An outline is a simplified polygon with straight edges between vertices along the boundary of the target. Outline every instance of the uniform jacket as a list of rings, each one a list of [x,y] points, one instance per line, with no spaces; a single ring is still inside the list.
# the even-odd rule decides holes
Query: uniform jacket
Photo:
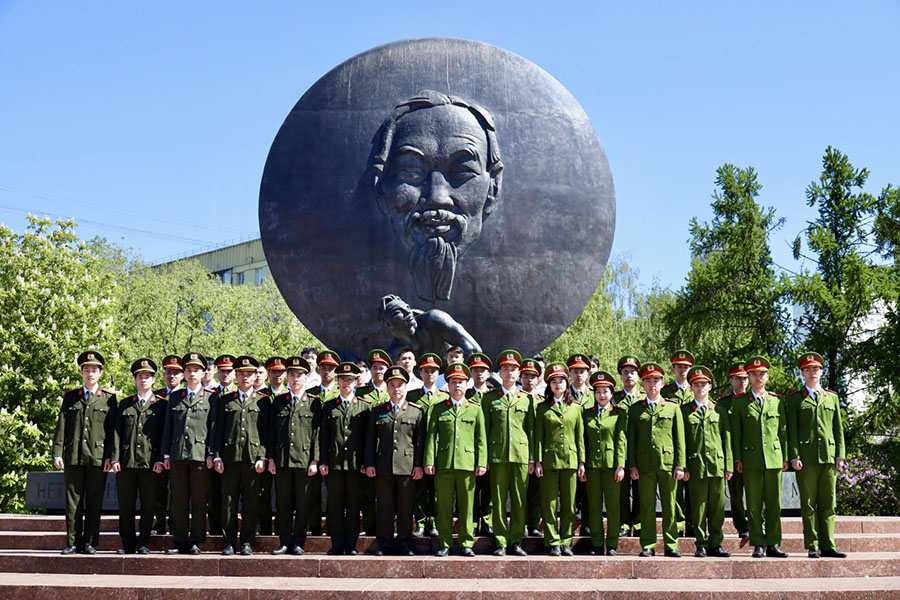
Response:
[[[359,470],[364,463],[364,451],[371,404],[367,399],[354,396],[347,407],[343,406],[339,392],[333,392],[323,401],[322,422],[320,433],[320,462],[332,470]]]
[[[111,456],[117,403],[115,394],[99,388],[97,392],[89,401],[86,397],[83,387],[67,391],[64,395],[58,418],[53,444],[53,457],[63,457],[64,465],[102,466],[104,461]]]
[[[679,388],[677,384],[673,381],[662,388],[661,393],[662,398],[676,402],[679,406],[694,400],[694,395],[689,385],[683,388]]]
[[[532,407],[532,401],[529,395],[519,390],[509,395],[505,395],[502,386],[488,392],[482,397],[481,404],[485,419],[489,463],[528,463],[531,458],[531,441],[533,437],[535,413]]]
[[[583,410],[582,415],[584,425],[585,468],[595,468],[612,469],[625,466],[627,451],[626,439],[627,413],[626,409],[611,403],[603,411],[598,412],[596,402],[594,407]]]
[[[319,434],[321,425],[322,403],[318,397],[304,392],[296,403],[292,402],[292,396],[289,392],[277,396],[271,400],[272,404],[269,422],[269,432],[267,436],[268,449],[267,454],[269,458],[274,460],[277,468],[308,468],[311,462],[319,460]]]
[[[425,411],[426,427],[427,429],[427,421],[430,409],[432,405],[441,403],[449,400],[451,396],[445,391],[439,391],[435,394],[427,394],[423,388],[412,390],[407,393],[406,400],[419,406]]]
[[[213,454],[213,445],[214,425],[218,396],[203,389],[190,401],[187,388],[172,391],[168,401],[162,443],[162,455],[169,455],[171,460],[189,460],[202,461]]]
[[[248,392],[243,403],[240,400],[240,392],[236,390],[218,398],[216,414],[214,452],[215,458],[221,458],[225,463],[242,462],[254,463],[267,457],[268,428],[271,405],[269,396],[262,390],[252,390]]]
[[[402,475],[411,477],[413,468],[423,466],[424,453],[427,423],[425,417],[425,411],[417,405],[405,401],[394,411],[390,402],[382,403],[370,410],[364,461],[366,467],[374,467],[378,476]]]
[[[364,397],[368,399],[372,408],[390,400],[390,398],[386,390],[381,390],[377,388],[370,382],[356,390],[357,397]]]
[[[577,400],[559,405],[554,405],[553,400],[545,400],[537,406],[533,454],[534,460],[541,462],[544,469],[576,469],[585,459],[584,436],[584,425],[582,417],[583,406]]]
[[[479,404],[465,399],[454,409],[451,399],[431,406],[428,420],[424,460],[424,466],[433,466],[437,469],[451,469],[473,471],[478,467],[487,467],[487,444],[483,413]]]
[[[679,404],[660,397],[655,410],[651,410],[646,396],[642,401],[636,402],[629,408],[627,441],[630,466],[638,468],[642,472],[662,470],[669,471],[676,467],[684,467],[686,463],[685,441],[682,415]]]
[[[789,444],[788,457],[791,460],[798,458],[803,462],[813,464],[819,463],[823,464],[834,463],[836,459],[845,457],[845,450],[841,411],[839,399],[836,393],[830,390],[822,390],[814,400],[805,387],[788,394],[786,403],[788,443]]]
[[[733,456],[735,461],[742,461],[744,469],[781,469],[787,458],[786,416],[784,399],[778,394],[767,391],[762,406],[757,405],[752,390],[732,399],[731,425]]]
[[[731,445],[730,420],[727,408],[708,400],[705,412],[699,409],[694,400],[681,406],[685,432],[685,438],[687,461],[686,469],[693,478],[724,477],[725,471],[734,472]]]
[[[162,449],[161,445],[167,405],[165,398],[151,393],[150,399],[142,405],[137,394],[124,399],[118,405],[110,460],[119,462],[123,468],[147,469],[163,459]]]

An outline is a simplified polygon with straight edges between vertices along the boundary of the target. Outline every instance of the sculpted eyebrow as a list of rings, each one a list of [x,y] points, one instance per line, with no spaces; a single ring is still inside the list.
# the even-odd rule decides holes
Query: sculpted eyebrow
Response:
[[[422,151],[417,148],[407,145],[403,145],[396,150],[397,155],[407,154],[411,154],[416,156],[422,159],[425,159],[425,155]]]

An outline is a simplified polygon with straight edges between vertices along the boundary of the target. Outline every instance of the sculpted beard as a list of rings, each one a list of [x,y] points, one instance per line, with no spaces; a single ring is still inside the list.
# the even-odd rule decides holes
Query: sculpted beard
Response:
[[[417,294],[421,299],[429,301],[450,299],[457,262],[461,253],[458,246],[458,241],[463,238],[467,227],[466,217],[444,210],[431,210],[423,212],[413,211],[405,218],[403,239],[407,240],[409,250],[408,267],[414,281]],[[442,231],[429,235],[420,229],[423,225],[427,228],[434,228]],[[455,235],[446,235],[453,231]]]

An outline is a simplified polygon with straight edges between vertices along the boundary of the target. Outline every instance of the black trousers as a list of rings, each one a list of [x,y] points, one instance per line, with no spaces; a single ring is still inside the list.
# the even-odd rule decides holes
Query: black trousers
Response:
[[[374,480],[376,503],[376,534],[379,547],[383,552],[392,549],[393,544],[402,549],[407,549],[413,531],[415,496],[415,481],[409,475],[377,475]],[[394,541],[394,521],[396,515],[397,537]]]
[[[148,468],[124,468],[116,475],[116,483],[118,496],[119,518],[119,532],[123,546],[128,552],[144,545],[148,547],[153,523],[155,505],[161,474],[157,474]],[[140,497],[140,513],[139,536],[135,531],[135,502]]]
[[[306,468],[297,468],[279,467],[274,478],[276,499],[277,527],[280,545],[290,548],[297,546],[303,547],[306,541],[308,520],[307,484],[309,480]]]
[[[212,469],[207,470],[208,478],[208,511],[207,509],[209,528],[210,535],[223,535],[222,518],[222,475]]]
[[[174,546],[179,549],[187,549],[191,545],[203,543],[206,539],[206,506],[209,480],[205,461],[183,460],[171,461],[170,475],[171,495],[171,524]]]
[[[222,519],[226,545],[236,546],[238,541],[238,510],[240,501],[242,522],[240,532],[240,544],[252,544],[255,538],[258,514],[257,509],[259,494],[260,473],[255,472],[254,463],[246,462],[230,462],[225,464],[225,469],[222,475],[223,505]]]
[[[167,524],[171,516],[170,511],[170,486],[169,484],[170,476],[168,471],[163,470],[163,472],[157,475],[157,483],[154,504],[154,525],[156,525],[157,532],[161,534],[167,531]]]
[[[340,551],[355,550],[359,535],[362,486],[361,473],[357,470],[330,470],[324,480],[327,486],[327,514],[328,532],[331,538],[333,550]]]
[[[96,546],[99,542],[100,520],[106,481],[106,474],[101,467],[78,465],[70,465],[64,467],[64,475],[66,502],[66,518],[67,546],[75,546],[80,548],[86,545]]]
[[[264,471],[260,475],[258,507],[258,523],[260,535],[272,535],[272,522],[273,518],[272,505],[272,493],[273,477],[268,471]]]

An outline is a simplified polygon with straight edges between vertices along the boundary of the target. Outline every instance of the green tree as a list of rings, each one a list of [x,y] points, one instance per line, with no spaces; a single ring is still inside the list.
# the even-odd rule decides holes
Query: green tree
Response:
[[[756,202],[762,187],[754,169],[726,164],[718,168],[712,202],[713,218],[711,222],[701,222],[695,217],[690,220],[690,244],[692,263],[686,284],[675,294],[675,301],[665,316],[668,335],[664,344],[670,352],[682,347],[691,350],[697,361],[713,369],[718,389],[728,386],[725,376],[731,363],[758,353],[768,355],[775,361],[786,352],[788,316],[782,301],[783,292],[771,256],[768,236],[783,225],[783,219],[776,219],[774,208],[762,207]]]

